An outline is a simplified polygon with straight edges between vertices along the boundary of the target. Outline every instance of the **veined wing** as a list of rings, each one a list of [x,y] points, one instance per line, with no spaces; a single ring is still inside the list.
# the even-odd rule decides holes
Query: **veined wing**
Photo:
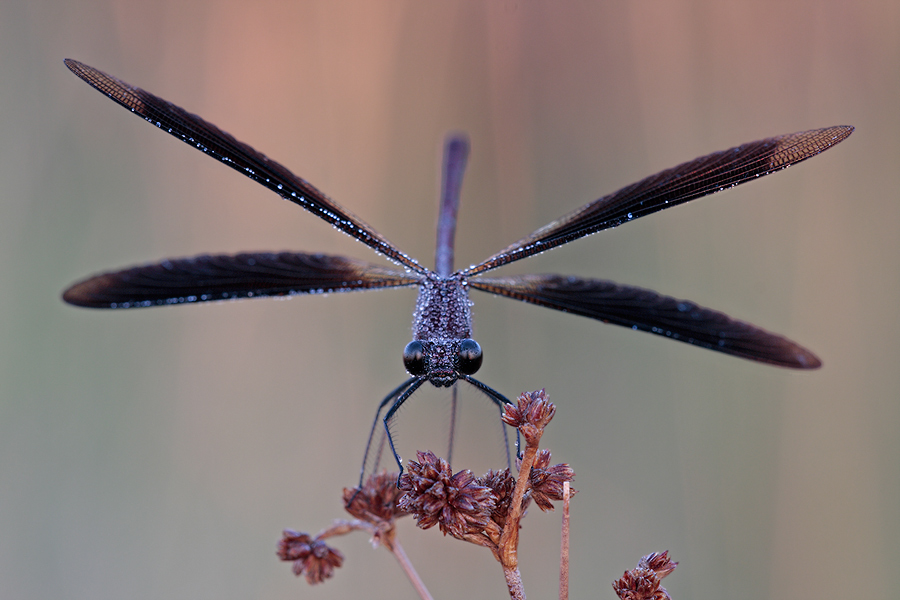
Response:
[[[174,259],[94,276],[71,287],[63,293],[63,300],[74,305],[93,308],[131,308],[257,297],[343,292],[379,288],[413,286],[419,282],[417,277],[400,271],[341,256],[283,252],[279,253],[245,253],[234,255],[204,255],[188,258]]]
[[[471,288],[647,332],[739,357],[789,368],[811,369],[821,367],[821,361],[808,350],[790,340],[724,314],[687,301],[661,295],[649,290],[617,284],[609,281],[549,274],[545,275],[528,275],[504,278],[478,278],[467,281]]]
[[[420,273],[425,273],[426,269],[413,259],[403,253],[366,223],[333,201],[316,188],[281,165],[198,116],[144,90],[130,85],[96,69],[72,59],[66,59],[65,64],[75,74],[94,88],[159,128],[251,178],[284,198],[297,204],[396,263]]]
[[[654,175],[586,205],[541,228],[477,265],[464,270],[462,275],[469,277],[559,246],[605,229],[611,228],[667,208],[729,188],[788,167],[820,153],[848,137],[854,129],[849,126],[836,126],[764,139],[698,158]]]

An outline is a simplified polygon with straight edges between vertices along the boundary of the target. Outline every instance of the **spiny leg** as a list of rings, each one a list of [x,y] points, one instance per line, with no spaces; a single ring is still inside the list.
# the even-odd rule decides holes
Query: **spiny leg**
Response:
[[[496,404],[502,417],[504,405],[514,405],[511,401],[501,394],[492,388],[468,375],[462,375],[461,378],[468,382],[486,394],[490,400]],[[503,434],[509,468],[512,473],[512,462],[510,458],[509,443],[507,432],[505,424],[501,421],[501,427]],[[516,440],[515,445],[517,458],[521,458],[520,438],[518,430],[516,430]]]
[[[458,387],[456,383],[454,383],[451,389],[451,409],[448,446],[447,459],[447,463],[452,466],[452,458],[455,435],[456,422],[457,420],[459,410],[458,393]]]
[[[361,489],[364,483],[364,479],[366,474],[366,467],[369,459],[372,443],[382,410],[389,404],[393,403],[397,397],[407,391],[409,387],[418,382],[414,389],[420,385],[423,380],[417,377],[411,377],[389,393],[380,403],[375,415],[367,442],[361,469],[359,484],[358,488]],[[376,471],[380,459],[381,449],[379,444],[379,448],[376,453],[375,464],[372,472]]]
[[[390,422],[397,411],[405,402],[427,379],[423,377],[419,378],[413,378],[412,384],[404,391],[399,396],[384,416],[383,422],[389,445],[399,469],[398,484],[403,473],[403,468],[401,458],[397,452],[390,429]],[[382,406],[386,403],[387,397],[382,404]]]

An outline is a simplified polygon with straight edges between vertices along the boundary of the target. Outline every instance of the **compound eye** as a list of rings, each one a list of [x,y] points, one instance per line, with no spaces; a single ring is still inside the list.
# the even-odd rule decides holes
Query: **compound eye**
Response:
[[[426,366],[424,346],[420,341],[414,340],[406,345],[403,354],[403,360],[406,370],[412,375],[417,376],[424,375],[426,371]]]
[[[483,355],[480,345],[473,339],[463,339],[460,343],[458,355],[458,372],[468,375],[476,373],[479,369],[482,363]]]

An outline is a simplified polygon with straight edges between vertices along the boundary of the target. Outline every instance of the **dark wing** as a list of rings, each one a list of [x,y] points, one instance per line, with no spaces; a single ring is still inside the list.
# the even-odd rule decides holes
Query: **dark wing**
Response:
[[[209,255],[167,260],[162,262],[94,276],[71,287],[63,293],[63,300],[74,305],[93,308],[131,308],[243,298],[343,292],[379,288],[412,286],[418,284],[418,278],[399,271],[340,256],[284,252],[280,253],[244,253],[236,255]]]
[[[769,138],[698,158],[654,175],[586,205],[541,228],[479,264],[464,270],[463,275],[468,277],[570,242],[605,229],[611,228],[664,209],[746,182],[782,169],[816,155],[848,137],[854,129],[849,126],[836,126]]]
[[[529,275],[505,278],[481,278],[467,281],[471,288],[643,331],[743,358],[790,368],[811,369],[821,367],[821,361],[808,350],[789,340],[744,322],[733,319],[723,313],[699,306],[691,302],[660,295],[650,290],[620,285],[607,281],[550,274],[546,275]]]
[[[65,64],[74,73],[90,85],[116,102],[142,117],[152,124],[249,177],[288,200],[297,204],[396,263],[420,273],[427,271],[413,259],[407,256],[360,219],[333,201],[306,181],[295,175],[283,166],[199,117],[142,89],[130,85],[89,66],[71,59],[66,59]]]

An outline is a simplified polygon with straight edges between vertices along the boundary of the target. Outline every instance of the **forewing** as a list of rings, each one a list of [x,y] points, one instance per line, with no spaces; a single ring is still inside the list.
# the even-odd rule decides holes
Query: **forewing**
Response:
[[[132,86],[92,67],[71,59],[66,59],[65,64],[75,74],[90,85],[116,102],[142,117],[152,124],[249,177],[288,200],[292,201],[393,261],[423,274],[426,270],[414,260],[403,253],[362,220],[333,201],[309,183],[292,173],[288,169],[196,115],[185,110],[140,88]]]
[[[467,281],[471,288],[647,332],[739,357],[789,368],[812,369],[821,366],[820,360],[808,350],[785,338],[692,302],[661,295],[649,290],[617,284],[609,281],[549,274],[499,278],[480,278]]]
[[[284,252],[280,253],[245,253],[234,255],[204,255],[188,258],[179,258],[94,276],[71,287],[63,293],[63,300],[74,305],[93,308],[131,308],[245,298],[343,292],[378,288],[410,286],[418,284],[418,278],[399,271],[340,256]]]
[[[463,275],[472,276],[573,241],[583,237],[694,199],[717,192],[777,171],[816,155],[848,137],[854,129],[849,126],[836,126],[765,139],[701,157],[654,175],[586,205],[541,228],[479,264],[463,271]]]

